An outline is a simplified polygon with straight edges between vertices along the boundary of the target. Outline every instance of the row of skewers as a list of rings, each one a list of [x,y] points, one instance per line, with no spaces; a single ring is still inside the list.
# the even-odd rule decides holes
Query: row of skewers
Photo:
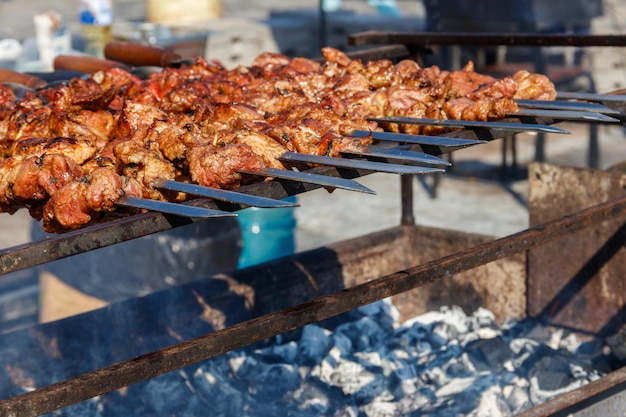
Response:
[[[447,72],[436,67],[420,68],[415,61],[403,60],[395,64],[385,59],[363,63],[331,48],[323,49],[324,62],[269,53],[261,54],[251,66],[228,69],[199,57],[176,68],[170,67],[153,71],[143,78],[118,61],[104,61],[105,68],[58,84],[29,83],[36,88],[20,89],[8,82],[0,88],[0,211],[12,213],[25,206],[35,219],[42,219],[46,231],[60,232],[150,209],[192,217],[229,216],[234,213],[181,204],[195,195],[233,202],[243,206],[280,207],[296,204],[237,192],[239,186],[273,177],[363,192],[373,192],[355,181],[309,173],[309,167],[323,165],[404,175],[443,172],[449,162],[439,158],[440,154],[483,142],[440,136],[453,129],[481,127],[519,131],[542,131],[568,133],[558,127],[506,121],[511,117],[551,117],[558,120],[589,119],[611,122],[611,110],[598,104],[554,101],[558,96],[553,84],[544,76],[523,71],[500,80],[474,71],[471,63],[459,71]],[[423,149],[438,149],[426,154]],[[60,57],[61,62],[72,58]]]

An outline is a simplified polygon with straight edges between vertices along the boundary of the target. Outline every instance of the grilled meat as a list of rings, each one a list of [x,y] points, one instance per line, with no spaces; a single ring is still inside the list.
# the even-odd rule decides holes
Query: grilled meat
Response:
[[[556,91],[552,82],[545,75],[532,73],[522,70],[513,75],[513,79],[519,84],[514,98],[524,99],[547,100],[554,100],[556,97]]]
[[[229,70],[200,58],[187,67],[165,69],[143,81],[121,68],[113,68],[86,79],[73,79],[67,85],[27,93],[18,101],[9,88],[0,85],[0,192],[0,211],[11,212],[22,206],[29,207],[34,216],[42,216],[47,229],[56,231],[76,228],[118,213],[115,202],[124,195],[171,201],[183,200],[186,196],[178,193],[166,193],[151,186],[156,178],[195,182],[207,186],[231,189],[256,179],[238,172],[268,167],[289,168],[278,158],[286,151],[337,156],[344,150],[369,145],[372,137],[352,138],[349,134],[355,130],[375,131],[384,128],[395,131],[423,133],[437,130],[414,125],[380,125],[366,120],[371,117],[386,115],[454,119],[485,120],[496,119],[516,110],[514,98],[554,98],[554,87],[545,76],[521,73],[499,80],[475,72],[471,63],[460,71],[443,71],[436,67],[421,68],[414,61],[406,60],[395,64],[386,59],[365,63],[351,59],[336,49],[324,48],[324,64],[304,58],[291,59],[281,54],[263,53],[250,65]]]
[[[108,216],[116,209],[115,203],[123,196],[141,197],[141,187],[135,179],[118,175],[113,168],[100,167],[87,174],[67,183],[51,196],[43,208],[43,218],[46,231],[52,232],[77,228],[100,218]]]

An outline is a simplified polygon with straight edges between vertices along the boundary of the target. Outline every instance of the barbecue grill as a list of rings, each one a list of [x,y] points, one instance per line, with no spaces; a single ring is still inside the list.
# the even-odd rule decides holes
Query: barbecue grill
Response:
[[[537,193],[537,211],[531,219],[533,227],[517,234],[496,240],[486,237],[415,226],[412,202],[412,174],[441,172],[406,159],[399,164],[383,153],[374,155],[376,161],[357,159],[314,161],[322,165],[305,172],[328,177],[353,180],[378,170],[395,169],[402,175],[401,224],[393,229],[216,277],[210,282],[193,283],[176,289],[177,303],[206,302],[206,311],[225,310],[234,305],[240,309],[225,322],[210,316],[191,338],[155,351],[143,352],[140,345],[133,349],[134,359],[114,354],[111,362],[94,371],[1,401],[0,408],[7,415],[39,415],[174,370],[391,296],[400,302],[402,314],[409,315],[416,306],[429,307],[430,303],[443,301],[433,295],[446,285],[452,290],[457,276],[474,280],[486,289],[491,285],[487,264],[495,262],[520,270],[525,262],[522,252],[530,251],[530,264],[544,265],[552,252],[544,254],[534,249],[549,243],[576,240],[580,231],[591,227],[597,239],[581,253],[572,254],[572,259],[596,251],[598,246],[609,251],[624,243],[620,225],[624,222],[626,203],[619,186],[624,179],[621,173],[582,172],[543,165],[534,166],[529,173],[540,189],[543,177],[554,181],[544,186],[551,192],[565,189],[562,184],[574,178],[586,186],[604,184],[602,195],[585,197],[568,207],[560,207],[560,216],[554,217],[555,207]],[[197,218],[152,211],[57,236],[53,238],[0,251],[0,270],[4,274],[194,222]],[[530,112],[495,123],[463,123],[442,137],[421,138],[395,135],[390,140],[401,143],[400,150],[425,153],[432,156],[440,156],[455,150],[527,131],[547,131],[566,133],[555,124],[572,116],[552,109],[552,113]],[[587,332],[611,331],[624,322],[619,313],[623,308],[611,294],[584,296]],[[543,316],[557,324],[575,321],[569,306],[559,304],[557,280],[546,288],[529,276],[529,298],[535,297],[528,313]],[[278,200],[329,185],[291,179],[244,185],[239,193]],[[583,110],[574,115],[584,123],[614,123],[624,118],[620,107],[615,114],[614,108],[626,101],[625,96],[603,96],[586,98],[611,106],[600,111]],[[145,300],[132,300],[124,306],[137,309],[150,305],[160,332],[177,331],[159,312],[170,294],[154,294]],[[510,294],[507,301],[488,299],[504,288],[498,287],[480,300],[491,307],[499,307],[504,314],[525,303],[523,294]],[[190,206],[227,212],[237,211],[245,205],[206,198],[190,201]],[[583,278],[590,280],[610,258],[613,269],[621,270],[615,256],[605,256],[594,260]],[[598,393],[597,384],[559,405],[559,411]],[[63,323],[54,323],[33,333],[46,345],[53,342],[47,338],[63,327]],[[607,282],[592,281],[591,286],[607,285],[611,288],[621,288],[620,275],[616,274]],[[403,46],[359,53],[377,55],[406,50]],[[619,371],[603,384],[613,387],[625,380]],[[431,120],[389,120],[393,122],[442,124]],[[524,288],[525,275],[510,283],[513,288]],[[604,38],[596,42],[626,42],[623,38]],[[594,307],[607,306],[600,314],[594,314]],[[395,43],[399,40],[392,34],[382,34]],[[176,317],[193,326],[190,317]],[[577,290],[573,286],[568,294],[574,298]],[[401,39],[404,44],[416,44],[410,39]],[[540,415],[552,415],[552,408]],[[360,161],[380,164],[359,165]],[[615,320],[608,324],[607,315]]]

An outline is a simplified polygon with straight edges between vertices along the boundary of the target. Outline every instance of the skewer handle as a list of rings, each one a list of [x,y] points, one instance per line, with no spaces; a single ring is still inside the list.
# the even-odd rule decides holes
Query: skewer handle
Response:
[[[121,67],[125,66],[121,63],[109,60],[87,56],[63,55],[59,55],[54,59],[53,66],[55,70],[72,70],[90,74],[116,67]]]
[[[31,88],[39,88],[44,86],[47,84],[46,81],[38,77],[31,75],[10,70],[6,69],[0,68],[0,82],[9,82],[24,85]]]
[[[104,48],[104,54],[106,58],[124,63],[133,66],[153,66],[170,67],[182,58],[179,55],[172,51],[157,46],[130,42],[114,41],[106,44]]]

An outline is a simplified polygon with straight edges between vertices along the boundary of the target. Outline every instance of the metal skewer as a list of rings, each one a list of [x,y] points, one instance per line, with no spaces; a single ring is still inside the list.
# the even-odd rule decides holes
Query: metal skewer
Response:
[[[187,205],[133,197],[122,197],[115,203],[119,205],[128,207],[144,209],[191,218],[202,218],[221,217],[236,216],[235,213],[228,212]]]
[[[304,171],[295,171],[272,168],[265,168],[265,169],[253,171],[245,170],[240,170],[239,172],[252,175],[256,175],[271,178],[277,178],[300,182],[308,183],[333,188],[342,189],[370,194],[376,194],[376,192],[351,179],[333,177],[329,176],[311,173]]]
[[[395,148],[385,148],[383,147],[370,145],[361,149],[350,149],[342,150],[341,153],[356,155],[400,160],[404,161],[437,166],[451,166],[451,163],[442,159],[425,153]]]
[[[453,120],[401,117],[393,116],[368,118],[369,121],[405,124],[413,124],[431,126],[437,126],[453,128],[483,128],[497,130],[507,130],[519,132],[540,132],[566,134],[572,133],[567,130],[551,126],[537,124],[489,121],[475,121]]]
[[[487,143],[486,141],[480,140],[465,139],[453,138],[442,136],[416,135],[390,132],[381,132],[375,131],[373,132],[361,130],[356,130],[351,133],[351,137],[366,137],[371,134],[373,139],[377,140],[398,142],[402,143],[432,146],[436,146],[442,149],[446,153],[454,150],[479,144]]]
[[[626,95],[610,94],[587,93],[581,92],[557,92],[556,100],[583,100],[595,102],[626,102]]]
[[[594,112],[606,114],[620,114],[619,110],[612,109],[599,103],[576,101],[548,100],[537,100],[517,99],[515,101],[520,108],[530,108],[550,110],[557,110],[580,111]]]
[[[521,108],[517,112],[508,114],[509,117],[541,117],[559,120],[594,122],[619,123],[618,119],[611,117],[602,113],[595,112],[579,111],[556,110],[536,109],[527,109]]]
[[[403,165],[363,160],[343,158],[339,158],[306,154],[302,154],[290,152],[286,152],[278,158],[281,160],[288,161],[292,161],[331,166],[352,169],[359,169],[377,172],[382,172],[400,174],[421,174],[441,172],[446,172],[441,168],[437,168],[409,165]]]
[[[279,200],[231,191],[213,188],[170,180],[160,178],[153,181],[153,186],[156,188],[166,189],[209,198],[253,207],[266,208],[295,207],[300,205],[298,203]]]

